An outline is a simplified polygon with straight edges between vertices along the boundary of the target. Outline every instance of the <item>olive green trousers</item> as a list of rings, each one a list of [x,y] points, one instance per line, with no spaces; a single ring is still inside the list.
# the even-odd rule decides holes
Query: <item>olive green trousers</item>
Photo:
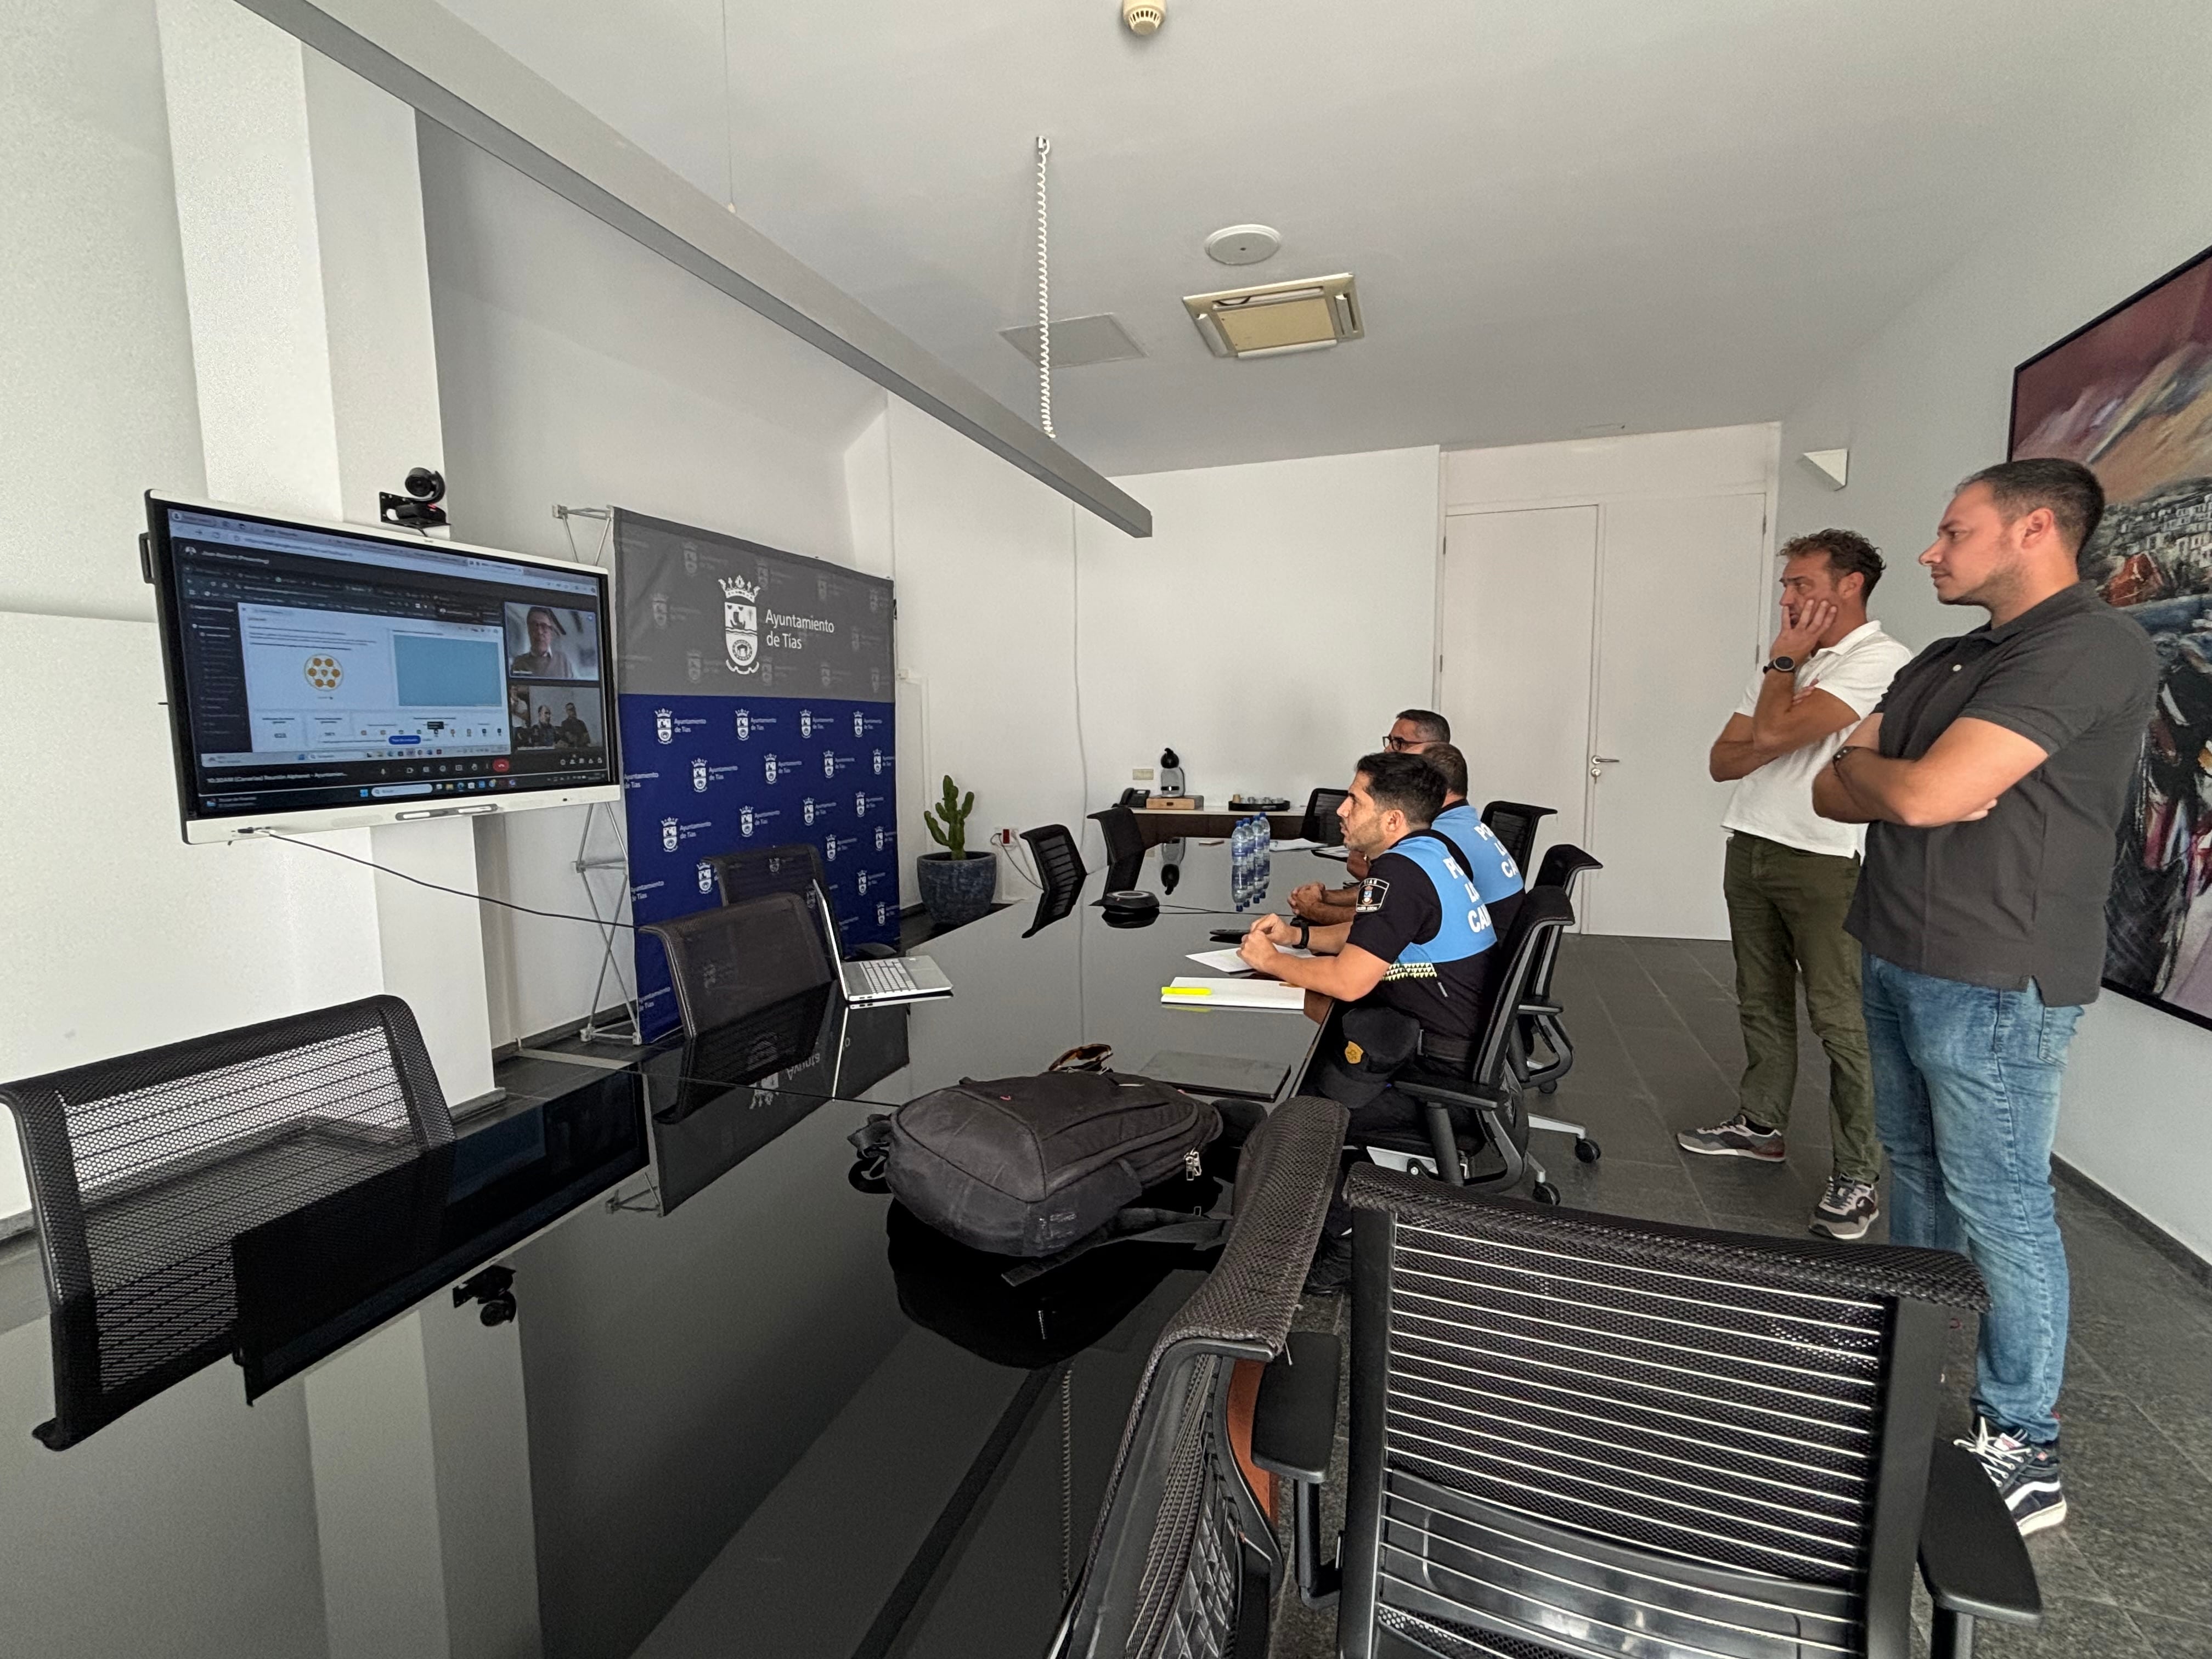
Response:
[[[1727,848],[1724,892],[1730,923],[1741,1024],[1748,1061],[1739,1091],[1742,1112],[1755,1123],[1785,1129],[1790,1119],[1798,1064],[1797,988],[1802,979],[1810,1023],[1829,1058],[1834,1173],[1872,1183],[1881,1169],[1869,1047],[1861,1005],[1861,945],[1843,928],[1860,873],[1858,859],[1803,851],[1738,830]]]

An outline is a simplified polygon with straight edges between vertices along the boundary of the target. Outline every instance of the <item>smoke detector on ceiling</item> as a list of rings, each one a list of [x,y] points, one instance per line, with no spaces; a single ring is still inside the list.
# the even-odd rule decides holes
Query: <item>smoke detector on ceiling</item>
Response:
[[[1123,21],[1132,32],[1139,35],[1148,35],[1157,31],[1164,23],[1164,6],[1161,0],[1122,0],[1121,11]]]
[[[1245,358],[1319,349],[1364,336],[1364,321],[1352,275],[1340,274],[1185,297],[1184,303],[1203,339],[1214,356]]]
[[[1242,266],[1261,263],[1273,256],[1281,247],[1281,234],[1268,226],[1245,223],[1218,229],[1206,238],[1203,246],[1207,255],[1220,264]]]

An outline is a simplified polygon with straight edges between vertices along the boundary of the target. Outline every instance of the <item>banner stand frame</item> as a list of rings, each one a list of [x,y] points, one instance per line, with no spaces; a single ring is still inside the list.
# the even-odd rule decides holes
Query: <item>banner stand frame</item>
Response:
[[[604,1042],[629,1047],[643,1047],[640,1012],[634,992],[626,988],[616,954],[617,941],[623,930],[619,915],[629,879],[625,824],[617,803],[596,802],[587,805],[574,866],[602,940],[602,955],[588,1012],[576,1036],[582,1043]],[[600,896],[591,879],[592,872],[610,869],[620,872],[623,886],[612,902],[611,913],[602,911]],[[628,1024],[601,1024],[599,1020],[607,980],[611,972]],[[594,820],[604,811],[617,839],[614,853],[593,856],[589,849]]]

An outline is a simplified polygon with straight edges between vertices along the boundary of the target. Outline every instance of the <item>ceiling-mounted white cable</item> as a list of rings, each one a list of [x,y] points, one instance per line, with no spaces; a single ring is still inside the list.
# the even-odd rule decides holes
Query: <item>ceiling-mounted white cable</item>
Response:
[[[729,34],[728,0],[720,0],[720,35],[726,175],[726,208],[733,216],[737,211],[734,198],[734,124]]]
[[[1039,390],[1040,425],[1046,436],[1056,438],[1052,413],[1048,255],[1048,165],[1050,144],[1048,137],[1040,135],[1036,141],[1036,189]]]

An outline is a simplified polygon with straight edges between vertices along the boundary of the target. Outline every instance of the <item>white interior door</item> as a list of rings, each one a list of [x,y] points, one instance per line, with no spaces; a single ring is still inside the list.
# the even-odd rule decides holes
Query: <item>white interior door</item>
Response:
[[[1719,823],[1731,788],[1707,777],[1706,753],[1738,700],[1758,647],[1755,635],[1765,595],[1765,497],[1749,494],[1609,503],[1605,508],[1597,610],[1595,697],[1589,769],[1594,775],[1588,848],[1607,866],[1583,888],[1583,925],[1594,933],[1718,939],[1729,936],[1722,884],[1725,840]]]
[[[1544,820],[1539,846],[1562,840],[1584,845],[1599,514],[1593,505],[1450,515],[1448,519],[1439,621],[1438,703],[1469,763],[1471,799],[1504,799],[1553,807],[1558,816]]]

